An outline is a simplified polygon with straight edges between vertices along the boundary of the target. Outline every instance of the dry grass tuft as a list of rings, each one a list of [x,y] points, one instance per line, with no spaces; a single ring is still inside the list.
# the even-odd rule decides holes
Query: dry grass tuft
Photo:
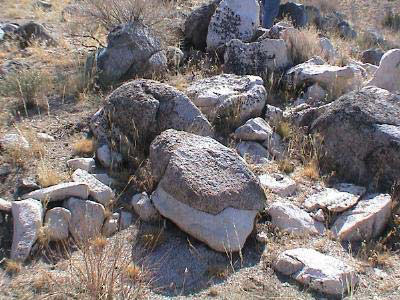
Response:
[[[142,230],[139,237],[138,236],[138,241],[143,247],[152,251],[165,242],[166,240],[167,239],[163,228],[153,227],[153,226],[149,228],[143,229]]]
[[[66,175],[55,169],[52,166],[48,161],[42,160],[39,164],[37,168],[37,172],[38,182],[39,183],[41,187],[47,187],[55,185],[60,183],[66,180]]]
[[[314,181],[316,181],[320,179],[320,173],[319,164],[317,160],[313,159],[305,165],[304,166],[302,172],[301,170],[301,175],[310,179]]]
[[[280,160],[278,163],[278,169],[282,172],[286,173],[287,174],[293,173],[295,168],[295,165],[291,160],[286,158],[287,159]]]
[[[22,268],[22,264],[19,262],[14,260],[8,259],[5,262],[5,271],[8,273],[12,274],[16,274],[20,272],[21,272]]]
[[[93,154],[94,150],[94,142],[92,139],[82,138],[74,142],[73,147],[72,145],[75,154],[84,154],[86,155]]]

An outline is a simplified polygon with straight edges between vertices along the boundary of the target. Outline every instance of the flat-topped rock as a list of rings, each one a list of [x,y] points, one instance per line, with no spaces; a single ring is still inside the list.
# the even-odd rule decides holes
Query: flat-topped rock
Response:
[[[287,197],[291,196],[296,192],[297,188],[296,182],[290,178],[290,177],[279,174],[264,174],[258,177],[260,181],[262,186],[270,190],[281,197]]]
[[[235,130],[235,138],[240,140],[247,141],[264,141],[271,138],[274,132],[271,126],[262,118],[258,117],[253,119],[248,120],[246,123]]]
[[[75,158],[67,161],[67,166],[73,170],[74,171],[78,169],[81,169],[86,171],[90,173],[91,172],[92,172],[95,167],[95,160],[92,158]]]
[[[57,201],[66,199],[70,197],[74,197],[83,199],[87,199],[89,195],[89,189],[87,184],[79,182],[73,182],[69,183],[63,183],[52,186],[47,188],[36,190],[27,194],[21,197],[24,199],[33,198],[42,201]]]

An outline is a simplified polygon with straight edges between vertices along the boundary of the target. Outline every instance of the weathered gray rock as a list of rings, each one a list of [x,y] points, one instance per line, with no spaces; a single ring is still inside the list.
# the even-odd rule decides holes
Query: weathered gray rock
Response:
[[[267,95],[266,91],[263,85],[263,81],[260,77],[254,76],[239,76],[231,74],[224,74],[196,81],[186,89],[186,93],[193,102],[207,117],[209,121],[215,123],[225,120],[234,125],[239,126],[252,117],[257,117],[261,114],[264,107]]]
[[[400,67],[399,69],[400,62],[400,49],[393,49],[386,52],[382,57],[378,69],[375,73],[373,78],[367,83],[367,86],[376,86],[389,91],[392,92],[400,91]]]
[[[104,184],[86,171],[79,169],[77,169],[71,176],[74,182],[78,182],[83,183],[87,185],[89,189],[89,195],[95,200],[105,206],[107,206],[113,201],[115,197],[114,193],[110,187]]]
[[[81,169],[90,173],[94,170],[95,166],[95,160],[92,158],[75,158],[67,161],[67,166],[73,170],[74,171],[78,169]]]
[[[36,135],[38,140],[42,142],[54,142],[55,140],[56,139],[52,136],[48,134],[44,133],[37,133]]]
[[[30,145],[28,141],[22,136],[18,134],[6,134],[0,138],[0,146],[7,151],[11,151],[15,149],[29,150],[30,149]]]
[[[45,218],[44,226],[46,227],[46,233],[50,241],[59,241],[67,239],[69,235],[69,224],[71,220],[71,212],[64,208],[60,207],[56,207],[47,211]]]
[[[277,18],[282,20],[283,19],[287,18],[292,21],[293,25],[297,27],[303,27],[307,25],[308,23],[308,15],[305,6],[301,4],[292,2],[286,2],[288,3],[281,4],[279,8],[279,12]]]
[[[128,211],[121,211],[120,215],[120,219],[119,230],[123,230],[128,228],[132,223],[133,219],[132,213]]]
[[[109,237],[111,236],[118,231],[120,214],[118,213],[113,213],[112,215],[108,217],[105,221],[102,229],[102,233],[105,237]]]
[[[158,212],[155,208],[149,197],[146,192],[142,192],[144,193],[137,194],[132,197],[131,202],[132,205],[134,209],[135,213],[139,215],[140,219],[146,222],[150,222],[155,221],[160,219],[160,216]]]
[[[270,125],[262,118],[258,117],[253,119],[248,120],[245,124],[235,130],[235,138],[239,140],[248,141],[264,141],[271,138],[274,132]]]
[[[275,270],[285,275],[290,276],[297,281],[308,286],[313,289],[328,294],[341,296],[353,290],[358,282],[358,278],[354,269],[340,260],[331,256],[322,254],[312,249],[300,248],[287,250],[279,255],[273,265]]]
[[[283,157],[285,150],[281,137],[275,131],[268,139],[263,142],[263,145],[275,159],[280,159]]]
[[[319,44],[318,42],[321,52],[321,56],[327,60],[327,61],[334,60],[337,56],[337,52],[334,47],[330,40],[327,38],[324,37],[319,39]]]
[[[243,42],[237,39],[233,39],[226,44],[226,49],[224,55],[224,71],[227,73],[233,73],[239,75],[264,75],[270,72],[282,69],[290,65],[290,60],[288,53],[288,49],[284,40],[278,39],[264,39],[258,42],[248,43]]]
[[[287,232],[294,235],[300,235],[298,236],[309,235],[324,234],[325,228],[323,224],[319,222],[314,219],[305,211],[294,205],[290,203],[280,202],[275,202],[266,210],[272,219],[271,221],[273,225],[277,227],[282,231]]]
[[[112,162],[112,156],[111,151],[108,145],[107,144],[103,144],[105,145],[102,145],[96,149],[96,157],[99,161],[102,166],[106,168],[108,168],[111,166]]]
[[[343,183],[334,186],[333,188],[327,188],[318,193],[314,194],[309,197],[304,201],[303,205],[307,210],[312,211],[316,210],[320,208],[325,209],[332,212],[342,212],[348,209],[357,204],[358,200],[363,196],[366,191],[364,187],[357,186],[350,184]]]
[[[158,185],[151,198],[158,211],[165,217],[170,219],[186,232],[203,241],[217,251],[224,251],[224,246],[233,251],[241,249],[250,231],[257,211],[263,207],[265,196],[257,178],[248,168],[243,160],[238,156],[236,152],[207,137],[202,137],[187,133],[168,129],[153,141],[150,148],[150,157],[152,169],[152,174]],[[196,213],[196,225],[193,225],[195,211]],[[235,240],[231,239],[236,231]]]
[[[109,175],[105,173],[101,173],[99,174],[90,174],[94,177],[99,181],[106,185],[111,187],[114,183],[114,179],[109,176]]]
[[[12,213],[14,225],[13,226],[13,239],[11,253],[11,259],[18,261],[25,261],[29,255],[33,245],[37,239],[41,225],[42,227],[43,211],[42,205],[39,201],[32,199],[27,199],[25,200],[12,202]]]
[[[259,20],[260,8],[258,0],[222,0],[219,4],[217,9],[211,18],[207,35],[207,50],[210,51],[218,49],[221,46],[233,39],[237,39],[245,41],[250,41],[253,37],[259,25],[260,19]]]
[[[167,129],[172,128],[179,130],[183,130],[201,135],[213,135],[213,131],[211,125],[194,104],[190,101],[188,97],[171,86],[154,81],[148,80],[135,80],[121,86],[117,89],[106,99],[106,103],[103,109],[95,114],[91,121],[91,128],[99,143],[111,145],[119,152],[126,161],[130,161],[133,165],[138,164],[146,157],[150,143],[158,134]]]
[[[108,43],[107,47],[99,50],[95,56],[96,75],[99,82],[102,86],[107,86],[115,84],[125,79],[133,78],[136,76],[149,77],[155,73],[159,74],[165,72],[167,68],[167,60],[161,47],[161,43],[148,27],[139,22],[130,22],[132,23],[123,24],[116,27],[110,32],[107,38]]]
[[[46,188],[33,191],[21,197],[24,199],[33,198],[42,201],[51,201],[49,202],[63,200],[71,197],[75,197],[83,199],[87,199],[89,195],[89,187],[84,183],[74,182],[72,183],[63,183]]]
[[[328,92],[321,87],[318,83],[315,83],[307,89],[305,94],[304,97],[307,103],[316,103],[326,101],[328,96]]]
[[[168,63],[168,67],[173,70],[178,68],[183,62],[185,54],[184,53],[182,50],[176,47],[169,46],[166,50],[166,56]]]
[[[354,208],[341,214],[334,223],[331,229],[334,234],[338,239],[348,241],[357,241],[368,240],[379,237],[379,236],[385,228],[389,220],[392,209],[392,200],[390,195],[386,194],[370,194],[361,199]]]
[[[381,59],[385,53],[381,50],[379,48],[375,49],[371,48],[372,49],[368,49],[362,52],[361,56],[361,60],[363,63],[367,63],[379,66]]]
[[[283,117],[283,112],[280,108],[267,104],[266,107],[265,115],[264,117],[267,122],[271,125],[275,127],[282,121]]]
[[[69,230],[73,238],[78,242],[83,242],[95,237],[99,235],[101,231],[105,217],[105,209],[101,204],[86,200],[83,200],[75,198],[71,198],[66,201],[64,205],[71,213],[71,220],[69,224]]]
[[[20,39],[20,43],[22,47],[26,47],[35,41],[46,44],[48,46],[55,46],[58,44],[55,40],[47,31],[44,26],[38,23],[32,21],[18,27],[14,32]]]
[[[10,201],[8,201],[2,198],[0,198],[0,210],[1,212],[10,213],[11,211],[12,206],[12,202]]]
[[[241,157],[242,157],[248,162],[254,164],[266,164],[271,162],[272,161],[272,157],[269,153],[263,146],[256,142],[240,142],[236,147],[236,149]]]
[[[346,94],[326,107],[311,125],[310,133],[319,133],[324,142],[323,156],[320,161],[322,169],[326,171],[335,170],[344,180],[366,186],[376,179],[379,187],[389,190],[393,183],[400,178],[400,153],[399,149],[400,139],[400,97],[380,88],[372,87],[365,87],[359,91]]]
[[[270,190],[281,197],[287,197],[291,196],[296,192],[297,188],[296,182],[290,178],[290,177],[278,174],[264,174],[259,176],[259,179],[262,186]]]

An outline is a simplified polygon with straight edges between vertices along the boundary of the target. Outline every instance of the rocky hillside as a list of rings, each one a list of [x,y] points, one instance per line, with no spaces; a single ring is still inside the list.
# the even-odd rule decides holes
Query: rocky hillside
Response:
[[[209,299],[400,299],[400,5],[395,1],[340,1],[310,0],[297,2],[282,1],[273,28],[262,28],[263,0],[18,0],[11,2],[0,0],[0,221],[0,299]]]

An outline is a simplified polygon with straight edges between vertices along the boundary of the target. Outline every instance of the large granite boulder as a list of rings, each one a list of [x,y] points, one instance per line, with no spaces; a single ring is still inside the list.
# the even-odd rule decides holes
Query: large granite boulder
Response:
[[[239,126],[251,118],[260,116],[265,105],[267,93],[263,85],[263,81],[260,77],[254,76],[239,76],[231,74],[220,75],[195,81],[187,88],[186,93],[193,102],[207,117],[210,122],[214,123],[226,121],[235,126]]]
[[[238,251],[242,248],[248,236],[253,229],[256,214],[264,206],[265,194],[256,176],[250,171],[242,158],[233,150],[228,148],[208,137],[203,137],[181,131],[167,130],[157,137],[152,143],[150,149],[150,156],[153,177],[158,184],[157,188],[151,197],[154,205],[161,215],[171,220],[184,231],[205,243],[215,250],[223,252]]]
[[[124,159],[133,163],[142,161],[146,156],[151,141],[159,134],[163,131],[170,128],[187,131],[206,136],[213,134],[212,128],[210,124],[197,107],[190,101],[188,97],[171,86],[150,80],[135,80],[121,86],[108,96],[104,108],[93,116],[91,122],[91,128],[97,140],[99,145],[108,144],[110,148],[122,154]]]
[[[259,18],[260,12],[260,7],[257,0],[222,0],[211,19],[208,29],[207,40],[207,48],[209,51],[217,49],[233,39],[237,39],[245,41],[249,41],[254,37],[260,22]]]
[[[336,170],[339,175],[348,180],[366,186],[372,182],[377,183],[378,187],[389,190],[392,184],[400,178],[400,96],[392,94],[385,90],[375,87],[366,87],[358,91],[348,93],[326,107],[320,115],[311,125],[311,133],[319,133],[324,140],[324,155],[321,160],[321,166],[327,170]]]

